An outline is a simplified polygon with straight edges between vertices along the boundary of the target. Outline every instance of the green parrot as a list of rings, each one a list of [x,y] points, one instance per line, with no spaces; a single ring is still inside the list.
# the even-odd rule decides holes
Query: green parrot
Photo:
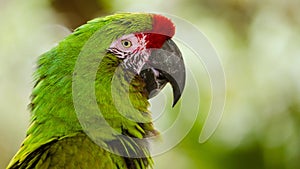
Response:
[[[146,138],[152,137],[159,134],[154,128],[152,123],[148,100],[157,95],[169,82],[173,89],[173,106],[177,103],[183,91],[185,83],[185,67],[181,53],[176,45],[171,39],[175,33],[175,27],[171,20],[159,14],[139,13],[120,13],[112,15],[94,19],[81,26],[63,40],[54,48],[40,56],[34,76],[35,84],[32,92],[30,106],[31,118],[30,125],[25,138],[19,150],[8,165],[6,169],[28,169],[35,168],[39,169],[54,168],[108,169],[140,169],[152,167],[153,163]]]

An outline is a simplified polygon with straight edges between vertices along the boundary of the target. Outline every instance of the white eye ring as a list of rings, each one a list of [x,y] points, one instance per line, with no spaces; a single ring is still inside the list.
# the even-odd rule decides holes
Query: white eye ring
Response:
[[[132,46],[132,42],[129,40],[125,39],[121,41],[122,46],[125,48],[130,48]]]

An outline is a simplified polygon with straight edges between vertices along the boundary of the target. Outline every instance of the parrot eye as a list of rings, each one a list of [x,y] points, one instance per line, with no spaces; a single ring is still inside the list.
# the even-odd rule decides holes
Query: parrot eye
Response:
[[[123,47],[126,48],[130,48],[132,46],[132,42],[126,39],[121,41]]]

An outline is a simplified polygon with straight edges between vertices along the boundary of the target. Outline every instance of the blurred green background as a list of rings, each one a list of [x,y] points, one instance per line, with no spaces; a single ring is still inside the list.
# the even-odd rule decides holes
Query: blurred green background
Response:
[[[200,113],[193,128],[180,144],[171,150],[155,158],[155,169],[162,169],[168,168],[179,169],[187,168],[194,169],[254,169],[300,169],[300,90],[300,0],[267,0],[263,2],[256,0],[225,0],[221,1],[213,0],[171,0],[167,1],[157,0],[58,0],[0,0],[0,134],[0,168],[4,168],[18,149],[25,135],[29,119],[29,114],[27,107],[32,86],[32,73],[35,68],[35,62],[40,54],[48,50],[70,33],[70,31],[92,18],[123,11],[152,11],[169,13],[186,19],[198,27],[208,38],[216,48],[224,67],[227,83],[227,97],[224,114],[221,123],[213,136],[204,144],[199,144],[198,139],[210,102],[209,82],[206,73],[201,74],[199,81],[204,83],[200,86],[201,98]]]

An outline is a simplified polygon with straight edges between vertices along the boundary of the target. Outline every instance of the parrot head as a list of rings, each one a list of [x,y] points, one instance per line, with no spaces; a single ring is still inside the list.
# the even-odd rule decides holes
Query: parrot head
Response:
[[[169,19],[163,16],[155,14],[152,14],[152,30],[141,32],[136,32],[124,35],[118,38],[112,42],[107,51],[122,60],[121,64],[122,69],[127,70],[141,77],[145,83],[145,88],[148,93],[148,99],[149,99],[157,95],[164,87],[168,83],[170,83],[173,89],[173,106],[175,105],[181,96],[185,83],[185,67],[181,52],[171,38],[175,35],[175,26]]]

